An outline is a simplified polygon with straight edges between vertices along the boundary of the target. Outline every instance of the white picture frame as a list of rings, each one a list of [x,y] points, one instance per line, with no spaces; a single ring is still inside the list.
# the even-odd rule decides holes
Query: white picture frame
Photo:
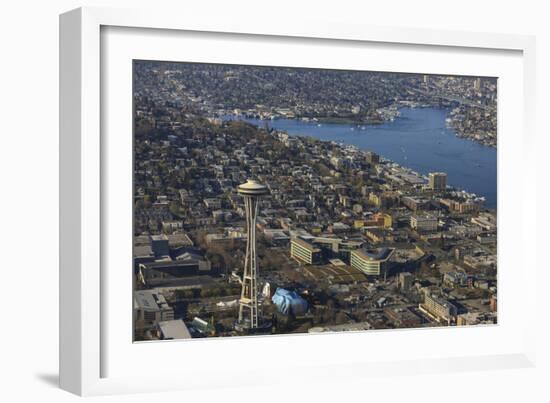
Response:
[[[382,47],[391,45],[427,47],[437,49],[469,49],[481,55],[493,51],[515,52],[521,60],[522,74],[521,93],[522,116],[520,130],[521,153],[518,157],[526,170],[533,162],[534,145],[535,41],[530,36],[382,27],[310,20],[304,20],[300,23],[232,18],[223,19],[154,10],[124,10],[97,8],[81,8],[61,15],[60,20],[60,384],[62,388],[80,395],[147,392],[229,385],[241,382],[243,386],[273,382],[273,375],[277,374],[277,383],[292,376],[281,374],[279,369],[288,367],[309,368],[303,379],[325,379],[327,369],[337,369],[338,377],[367,376],[383,372],[404,374],[529,367],[535,363],[535,329],[531,316],[535,314],[535,285],[526,280],[537,276],[533,255],[525,254],[518,283],[526,292],[502,296],[510,307],[520,299],[525,316],[521,323],[509,324],[517,327],[518,345],[497,354],[449,355],[439,351],[436,355],[372,360],[358,354],[346,360],[328,360],[326,365],[299,363],[296,358],[279,366],[271,365],[262,372],[252,370],[244,383],[239,376],[226,376],[199,365],[191,372],[184,370],[156,376],[146,373],[140,375],[107,370],[105,362],[114,351],[105,347],[112,344],[105,327],[109,325],[106,302],[109,293],[104,284],[107,246],[104,242],[105,206],[105,192],[109,191],[106,148],[113,145],[101,135],[108,130],[102,106],[102,62],[102,45],[102,30],[111,27],[205,34],[253,36],[255,41],[296,41],[304,46],[316,40],[331,41],[332,45],[374,43]],[[233,343],[248,343],[259,352],[268,348],[275,351],[289,341],[303,346],[304,354],[308,354],[304,339],[280,336],[263,340],[251,338]],[[193,349],[220,357],[227,353],[223,339],[199,343]],[[519,254],[527,250],[526,234],[534,231],[534,223],[524,219],[518,229],[525,240],[516,246]],[[346,337],[346,344],[357,347],[369,337],[382,338],[383,332],[374,336],[363,333],[335,336]],[[183,349],[182,344],[164,342],[161,356]],[[535,174],[521,178],[524,189],[535,189],[536,178]],[[519,217],[531,211],[518,194]],[[482,327],[465,335],[476,339],[489,330]],[[324,343],[332,343],[333,335],[313,336]],[[503,217],[499,210],[499,232],[509,216]],[[190,353],[188,362],[198,364],[199,357]],[[137,354],[152,345],[144,343]],[[440,328],[421,332],[441,332]],[[411,331],[401,331],[401,337]],[[126,338],[122,343],[132,343]]]

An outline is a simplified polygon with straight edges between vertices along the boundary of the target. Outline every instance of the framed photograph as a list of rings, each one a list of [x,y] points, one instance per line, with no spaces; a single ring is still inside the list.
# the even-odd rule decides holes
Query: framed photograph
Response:
[[[534,285],[528,279],[535,275],[534,257],[525,241],[534,227],[525,190],[536,187],[529,157],[533,150],[534,39],[527,36],[371,27],[309,20],[301,23],[219,19],[151,11],[84,8],[60,16],[60,199],[61,203],[60,326],[60,380],[62,388],[81,395],[152,391],[280,382],[299,370],[305,379],[346,379],[350,376],[528,367],[534,364]]]

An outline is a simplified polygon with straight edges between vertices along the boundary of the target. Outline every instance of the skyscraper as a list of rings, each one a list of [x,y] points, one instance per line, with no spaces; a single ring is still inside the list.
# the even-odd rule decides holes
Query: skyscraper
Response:
[[[438,191],[445,190],[447,185],[447,174],[442,172],[432,172],[434,173],[429,173],[429,185],[430,189]]]
[[[241,296],[239,303],[239,325],[241,328],[254,329],[258,328],[258,304],[257,297],[258,293],[257,284],[257,265],[256,242],[256,220],[258,209],[259,198],[269,193],[267,187],[254,180],[247,180],[247,182],[238,186],[238,193],[244,198],[247,227],[247,241],[245,257]]]

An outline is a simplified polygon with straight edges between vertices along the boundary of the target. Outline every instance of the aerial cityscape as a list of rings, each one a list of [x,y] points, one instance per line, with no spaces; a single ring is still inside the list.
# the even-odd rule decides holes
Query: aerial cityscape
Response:
[[[134,186],[133,203],[133,316],[135,341],[389,329],[489,325],[497,323],[497,78],[479,77],[149,61],[133,61]]]

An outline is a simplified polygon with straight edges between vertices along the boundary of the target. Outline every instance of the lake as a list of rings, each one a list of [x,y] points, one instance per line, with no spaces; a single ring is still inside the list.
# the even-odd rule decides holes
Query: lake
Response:
[[[390,160],[423,174],[439,171],[446,172],[448,176],[448,184],[486,198],[485,207],[496,208],[497,202],[497,153],[496,149],[457,137],[453,129],[446,126],[447,109],[435,108],[402,108],[400,117],[379,125],[368,125],[360,127],[354,124],[344,124],[307,122],[293,119],[260,120],[247,118],[243,120],[262,127],[267,123],[270,128],[287,132],[291,135],[316,137],[321,140],[336,141],[356,146],[360,149],[373,151]]]

